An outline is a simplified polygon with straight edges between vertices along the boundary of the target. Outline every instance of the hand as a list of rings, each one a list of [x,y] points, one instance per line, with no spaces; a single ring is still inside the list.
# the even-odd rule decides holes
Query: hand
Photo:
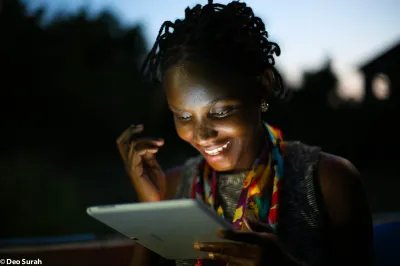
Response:
[[[224,239],[235,241],[236,243],[195,243],[195,249],[202,251],[208,252],[211,259],[222,261],[229,263],[229,266],[249,266],[280,265],[288,266],[297,265],[297,262],[284,250],[277,237],[273,232],[270,226],[257,222],[251,222],[250,220],[244,219],[246,227],[244,231],[225,231],[219,232],[219,236]]]
[[[137,192],[139,200],[143,202],[152,201],[157,201],[162,200],[165,194],[166,184],[165,175],[158,163],[155,157],[155,154],[164,143],[164,139],[155,139],[145,138],[133,139],[134,135],[141,133],[144,129],[143,125],[136,126],[132,126],[125,130],[117,140],[117,146],[125,165],[126,170]]]

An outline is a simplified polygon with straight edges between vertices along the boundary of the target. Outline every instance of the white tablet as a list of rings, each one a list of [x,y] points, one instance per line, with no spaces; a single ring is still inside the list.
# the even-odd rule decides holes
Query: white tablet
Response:
[[[215,211],[203,203],[193,199],[178,199],[157,202],[125,204],[102,206],[91,207],[86,210],[88,214],[103,223],[167,259],[176,260],[186,259],[207,258],[208,254],[204,252],[194,250],[193,245],[197,242],[220,242],[224,241],[217,236],[218,229],[233,229],[232,225],[219,216]]]

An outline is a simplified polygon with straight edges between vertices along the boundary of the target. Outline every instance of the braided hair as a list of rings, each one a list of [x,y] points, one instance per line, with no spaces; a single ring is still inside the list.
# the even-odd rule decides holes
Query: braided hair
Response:
[[[228,71],[236,71],[245,77],[257,82],[267,67],[273,71],[273,83],[267,93],[279,98],[283,96],[285,92],[281,76],[274,67],[275,62],[274,55],[279,56],[281,52],[277,44],[268,40],[268,34],[261,19],[255,16],[251,8],[244,3],[238,1],[234,1],[226,5],[214,3],[212,0],[208,0],[208,4],[202,6],[198,4],[194,8],[185,8],[185,16],[183,20],[178,19],[174,22],[166,21],[162,24],[157,38],[142,67],[143,74],[148,78],[156,82],[161,82],[161,77],[168,68],[175,64],[185,61],[206,61]]]

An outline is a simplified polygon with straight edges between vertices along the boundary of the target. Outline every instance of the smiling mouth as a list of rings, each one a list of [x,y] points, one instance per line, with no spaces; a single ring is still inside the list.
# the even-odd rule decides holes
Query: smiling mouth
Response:
[[[227,142],[227,143],[217,148],[210,150],[204,150],[205,153],[209,155],[214,156],[220,154],[223,150],[227,148],[230,143],[230,141]]]

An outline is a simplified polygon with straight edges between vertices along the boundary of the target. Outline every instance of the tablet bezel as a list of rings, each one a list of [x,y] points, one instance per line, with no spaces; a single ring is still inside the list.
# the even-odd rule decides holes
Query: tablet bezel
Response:
[[[111,205],[95,206],[87,208],[87,213],[92,217],[115,230],[153,251],[165,258],[174,260],[204,258],[208,257],[207,253],[194,250],[193,245],[196,241],[209,242],[225,242],[228,240],[223,240],[217,237],[217,229],[233,229],[232,225],[221,217],[212,209],[200,201],[193,199],[175,199],[166,201],[137,203],[131,203]],[[129,233],[127,228],[128,216],[132,217],[135,213],[143,218],[139,224],[133,227]],[[152,216],[159,220],[163,216],[165,221],[175,221],[177,226],[169,226],[166,224],[157,224],[151,220]],[[176,232],[173,237],[157,237],[160,235],[166,235],[165,230]],[[180,228],[187,229],[193,227],[190,234],[179,234]],[[187,217],[190,216],[198,218],[190,223],[185,223],[183,216]],[[175,220],[168,214],[177,215],[179,220]],[[150,225],[158,227],[154,229],[148,227]],[[160,231],[164,227],[165,231]],[[171,247],[175,243],[175,248]]]

